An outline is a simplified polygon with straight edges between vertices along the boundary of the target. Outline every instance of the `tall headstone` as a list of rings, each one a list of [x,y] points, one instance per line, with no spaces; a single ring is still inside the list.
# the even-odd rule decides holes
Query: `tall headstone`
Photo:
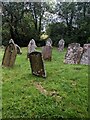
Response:
[[[28,45],[28,49],[27,58],[28,56],[31,52],[34,52],[36,47],[37,47],[34,39],[30,40],[30,41]]]
[[[90,44],[84,44],[83,49],[83,53],[81,59],[80,64],[90,65]]]
[[[46,77],[46,73],[44,68],[44,64],[42,56],[43,55],[39,52],[32,52],[29,54],[29,58],[31,66],[32,74],[38,76],[46,78],[44,77]]]
[[[59,48],[58,46],[58,49],[60,52],[63,51],[65,42],[63,39],[61,39],[58,44]]]
[[[80,62],[83,51],[83,48],[79,46],[81,45],[78,43],[72,43],[70,44],[69,44],[66,55],[65,54],[65,58],[64,63],[71,64],[79,64]]]
[[[46,46],[43,46],[42,49],[42,55],[44,60],[48,60],[51,61],[52,57],[52,40],[49,38],[46,42]]]
[[[2,65],[6,67],[12,67],[14,65],[17,53],[17,50],[16,45],[15,45],[13,40],[11,39],[9,42],[8,46],[6,47],[5,51],[2,62]]]

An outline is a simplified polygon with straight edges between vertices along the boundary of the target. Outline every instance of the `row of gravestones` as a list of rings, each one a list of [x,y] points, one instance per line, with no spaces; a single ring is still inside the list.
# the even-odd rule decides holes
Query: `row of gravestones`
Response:
[[[32,72],[35,75],[39,76],[46,77],[46,72],[44,68],[44,64],[43,59],[46,60],[50,60],[51,62],[52,54],[52,40],[49,38],[46,43],[46,46],[42,47],[42,53],[37,51],[36,50],[35,48],[37,47],[34,39],[33,39],[29,42],[28,47],[27,58],[29,58],[31,66]],[[81,45],[77,43],[72,43],[70,44],[69,44],[66,55],[65,54],[65,58],[64,63],[71,64],[86,64],[86,65],[90,64],[90,44],[85,44],[83,48],[79,46]],[[14,65],[16,57],[17,54],[21,54],[22,53],[20,47],[14,43],[15,42],[11,39],[9,42],[8,46],[6,47],[2,63],[2,65],[8,67],[12,67]],[[61,51],[63,51],[65,42],[63,41],[65,40],[61,39],[58,44],[59,46],[58,50]]]

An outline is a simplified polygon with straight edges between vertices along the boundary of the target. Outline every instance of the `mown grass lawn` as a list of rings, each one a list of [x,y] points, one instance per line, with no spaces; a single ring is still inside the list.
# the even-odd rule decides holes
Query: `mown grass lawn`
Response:
[[[53,48],[52,59],[52,61],[45,61],[45,67],[47,75],[47,79],[34,76],[31,74],[31,70],[29,61],[26,59],[27,49],[28,48],[22,48],[23,54],[21,55],[17,55],[16,61],[14,67],[12,68],[2,68],[2,83],[3,81],[2,90],[2,117],[5,118],[49,118],[49,119],[61,117],[64,118],[73,118],[77,117],[78,118],[87,118],[88,116],[88,67],[84,65],[74,65],[64,64],[63,62],[66,51],[65,49],[62,53],[58,52],[57,48]],[[42,86],[45,91],[50,94],[45,94],[45,92],[39,90],[35,84]],[[1,57],[2,58],[4,51],[0,54],[0,61],[2,61]],[[38,48],[39,51],[41,51],[41,48]]]

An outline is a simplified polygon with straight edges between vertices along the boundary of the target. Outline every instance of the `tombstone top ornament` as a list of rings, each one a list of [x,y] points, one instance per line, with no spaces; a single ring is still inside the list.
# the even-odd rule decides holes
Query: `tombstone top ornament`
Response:
[[[29,58],[31,66],[32,72],[32,74],[38,76],[46,78],[46,72],[44,68],[44,63],[42,58],[42,54],[39,52],[33,52],[29,54]]]
[[[15,45],[13,40],[11,39],[9,42],[9,43],[5,50],[2,62],[2,65],[6,67],[12,67],[14,65],[17,53],[17,50],[16,45]]]
[[[9,43],[11,43],[15,44],[13,39],[11,39],[10,38]]]
[[[46,42],[46,46],[52,46],[52,41],[49,37]]]
[[[34,39],[30,40],[30,41],[28,45],[28,53],[34,52],[36,47],[37,47]]]
[[[70,44],[69,44],[67,52],[65,56],[65,59],[64,63],[71,64],[78,64],[80,62],[81,56],[83,52],[83,48],[79,46],[81,45],[78,43],[72,43]]]

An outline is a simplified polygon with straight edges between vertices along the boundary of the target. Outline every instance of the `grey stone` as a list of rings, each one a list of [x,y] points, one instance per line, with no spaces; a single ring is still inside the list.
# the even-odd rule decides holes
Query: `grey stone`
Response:
[[[79,46],[81,45],[78,43],[72,43],[70,44],[69,44],[65,57],[64,63],[71,64],[79,64],[80,62],[83,51],[83,48]]]
[[[59,48],[58,46],[58,49],[60,52],[63,51],[65,42],[63,39],[61,39],[58,44]]]
[[[81,59],[80,64],[90,65],[90,44],[84,44],[83,49],[83,53]]]

